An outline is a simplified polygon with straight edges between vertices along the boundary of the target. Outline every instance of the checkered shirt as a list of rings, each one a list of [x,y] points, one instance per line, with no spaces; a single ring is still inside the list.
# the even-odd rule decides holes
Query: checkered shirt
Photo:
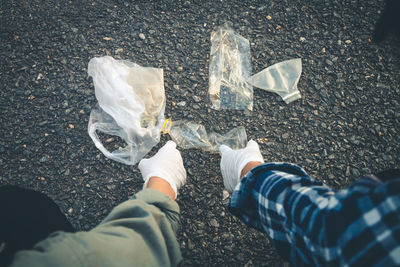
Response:
[[[364,177],[345,189],[337,191],[332,189],[320,182],[312,179],[298,166],[285,163],[266,163],[253,168],[236,187],[231,199],[229,208],[232,213],[240,218],[248,225],[266,233],[280,255],[287,260],[294,266],[400,266],[400,179],[396,179],[383,183],[373,176]]]

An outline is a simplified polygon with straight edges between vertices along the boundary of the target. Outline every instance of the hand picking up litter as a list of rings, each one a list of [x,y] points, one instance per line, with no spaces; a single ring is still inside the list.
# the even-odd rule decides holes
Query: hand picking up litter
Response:
[[[142,159],[138,166],[141,172],[143,177],[144,182],[144,188],[146,188],[150,178],[153,177],[160,177],[167,181],[170,185],[175,193],[176,198],[178,189],[186,182],[186,171],[183,165],[183,161],[180,152],[176,148],[176,143],[172,141],[168,141],[154,156],[148,159]]]
[[[227,191],[231,193],[239,182],[241,177],[241,173],[243,169],[248,163],[253,161],[256,162],[263,163],[264,161],[259,148],[258,144],[254,141],[250,140],[247,144],[246,148],[241,149],[237,150],[233,150],[225,145],[220,145],[221,159],[220,166],[222,174],[225,187]]]

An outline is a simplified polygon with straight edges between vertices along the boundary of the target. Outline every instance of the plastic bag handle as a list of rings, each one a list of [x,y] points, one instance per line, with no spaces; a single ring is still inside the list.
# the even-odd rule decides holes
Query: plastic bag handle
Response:
[[[98,123],[91,123],[88,128],[88,132],[89,136],[90,136],[95,144],[95,145],[101,152],[105,154],[105,156],[115,159],[111,152],[110,152],[104,147],[99,138],[96,132],[97,128],[98,129],[100,128],[96,126],[100,124]]]

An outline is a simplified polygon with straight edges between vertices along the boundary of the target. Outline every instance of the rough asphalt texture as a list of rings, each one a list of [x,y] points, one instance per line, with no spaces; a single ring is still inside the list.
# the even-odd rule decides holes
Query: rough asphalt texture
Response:
[[[118,59],[126,59],[142,65],[163,68],[167,100],[166,117],[192,120],[204,124],[207,129],[223,133],[238,125],[245,125],[249,139],[257,139],[266,160],[296,162],[317,179],[341,189],[363,175],[399,166],[400,98],[400,61],[399,40],[391,36],[378,46],[370,41],[374,26],[384,6],[384,0],[346,1],[161,1],[77,1],[11,1],[1,1],[0,9],[1,25],[0,75],[1,79],[0,118],[0,184],[14,184],[44,192],[53,198],[74,225],[81,230],[89,230],[100,222],[112,208],[140,190],[143,182],[136,166],[127,166],[107,159],[96,148],[87,134],[87,125],[90,111],[96,102],[92,80],[87,76],[87,63],[95,56],[110,55]],[[223,185],[219,167],[220,155],[194,150],[181,151],[188,174],[188,183],[181,189],[179,200],[182,216],[182,227],[178,235],[184,257],[184,265],[227,266],[281,266],[283,262],[264,235],[248,228],[226,210],[228,199],[223,198]],[[211,31],[227,19],[233,22],[238,33],[250,40],[254,73],[283,60],[299,57],[303,58],[303,72],[299,83],[302,99],[287,105],[276,94],[254,89],[254,112],[212,110],[207,94],[210,41]],[[169,139],[164,135],[160,144],[152,150],[151,155]]]

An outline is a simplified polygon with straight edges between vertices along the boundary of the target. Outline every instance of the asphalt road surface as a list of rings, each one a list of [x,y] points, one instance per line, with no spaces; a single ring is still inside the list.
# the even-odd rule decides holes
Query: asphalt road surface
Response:
[[[374,26],[384,6],[384,0],[344,1],[153,1],[22,1],[8,0],[0,3],[0,96],[0,184],[14,184],[44,192],[54,199],[75,227],[81,230],[89,230],[103,219],[112,208],[140,190],[143,183],[137,166],[124,165],[107,159],[96,148],[86,132],[90,111],[96,102],[92,80],[87,74],[88,61],[95,56],[110,55],[117,59],[125,59],[142,65],[163,68],[167,101],[165,116],[175,119],[188,119],[205,125],[207,129],[222,133],[240,125],[245,126],[248,137],[257,141],[266,160],[296,162],[314,177],[336,188],[342,188],[364,175],[400,165],[400,60],[399,39],[392,35],[379,45],[370,41]],[[184,266],[281,266],[283,262],[264,234],[248,228],[229,213],[226,207],[229,199],[224,197],[218,155],[193,149],[181,151],[188,174],[188,182],[181,190],[178,200],[182,216],[182,226],[178,236],[184,257]],[[253,73],[286,59],[302,57],[303,71],[298,85],[302,98],[288,105],[276,94],[254,89],[254,111],[213,111],[208,95],[208,72],[211,31],[227,20],[232,21],[236,31],[250,41]],[[159,145],[152,150],[151,155],[170,138],[164,135]]]

